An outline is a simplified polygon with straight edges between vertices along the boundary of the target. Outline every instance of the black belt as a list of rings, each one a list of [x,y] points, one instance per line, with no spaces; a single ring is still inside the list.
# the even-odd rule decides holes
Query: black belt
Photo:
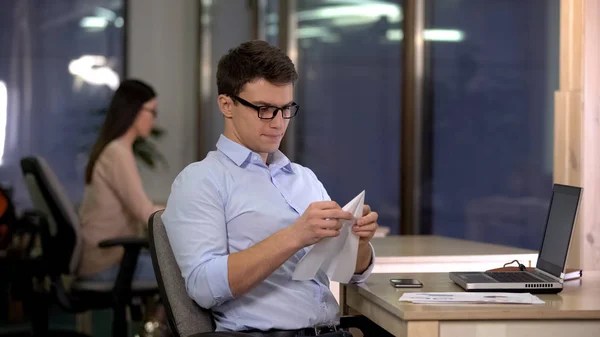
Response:
[[[343,329],[338,326],[317,326],[315,327],[307,328],[296,330],[275,330],[275,329],[267,331],[253,330],[241,331],[255,337],[293,337],[316,336],[345,336],[352,336]],[[340,334],[335,334],[337,332]]]

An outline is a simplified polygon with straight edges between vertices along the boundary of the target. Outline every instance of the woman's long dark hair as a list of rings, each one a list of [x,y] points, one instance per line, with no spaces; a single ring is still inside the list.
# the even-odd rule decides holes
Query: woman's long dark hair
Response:
[[[106,118],[103,124],[98,138],[91,151],[85,174],[85,180],[86,184],[90,184],[92,180],[94,165],[107,144],[123,135],[131,127],[143,105],[157,96],[154,89],[149,85],[139,80],[131,79],[122,82],[113,96],[107,112]]]

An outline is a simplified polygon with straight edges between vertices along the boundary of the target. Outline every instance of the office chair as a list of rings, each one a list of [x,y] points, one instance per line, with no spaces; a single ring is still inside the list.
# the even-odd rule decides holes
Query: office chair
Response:
[[[155,295],[158,291],[157,284],[153,282],[132,282],[140,249],[149,247],[147,239],[136,237],[119,237],[100,242],[99,247],[105,248],[119,246],[125,248],[117,278],[115,282],[78,281],[75,274],[80,259],[81,251],[80,223],[73,207],[54,173],[42,157],[28,157],[21,160],[21,167],[34,207],[41,215],[40,230],[45,272],[51,282],[51,292],[62,309],[71,313],[79,313],[95,309],[113,309],[112,335],[118,337],[127,336],[127,323],[126,308],[131,306],[132,299]],[[70,276],[74,280],[69,287],[64,276]],[[33,328],[43,332],[48,326]]]
[[[214,322],[211,311],[201,308],[189,296],[185,288],[185,283],[178,265],[176,261],[168,239],[164,224],[161,218],[163,211],[158,211],[150,216],[148,229],[149,233],[150,251],[160,293],[167,315],[172,334],[176,337],[210,337],[215,328]],[[341,318],[340,325],[344,328],[354,327],[360,329],[366,337],[374,336],[381,337],[392,336],[387,332],[363,316],[345,316]],[[319,335],[323,337],[352,337],[349,332],[342,331]],[[231,332],[230,337],[248,337],[248,334]]]

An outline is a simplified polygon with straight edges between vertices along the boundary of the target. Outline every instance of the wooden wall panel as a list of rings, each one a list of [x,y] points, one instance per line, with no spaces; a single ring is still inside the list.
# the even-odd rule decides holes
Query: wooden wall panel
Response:
[[[586,270],[600,270],[600,195],[597,191],[600,187],[600,27],[600,0],[561,0],[560,49],[560,86],[555,95],[554,159],[554,182],[582,186],[584,190],[582,202],[571,246],[568,262],[568,267],[580,267]]]
[[[584,268],[590,270],[600,270],[600,161],[600,0],[587,0],[584,9],[584,20],[585,24],[584,31],[583,94],[583,133],[582,137],[583,151],[582,162],[583,170],[584,194],[582,214],[583,220],[580,233],[581,247],[581,262]]]

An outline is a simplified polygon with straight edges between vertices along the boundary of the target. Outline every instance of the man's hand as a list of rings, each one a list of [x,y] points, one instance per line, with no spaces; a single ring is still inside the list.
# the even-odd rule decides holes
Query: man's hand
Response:
[[[353,215],[342,210],[338,204],[332,201],[312,202],[304,213],[291,225],[279,231],[253,246],[245,250],[230,254],[228,260],[228,279],[231,292],[235,298],[243,295],[269,276],[287,260],[302,248],[313,244],[324,238],[338,236],[342,223],[337,219],[353,219]]]
[[[356,274],[361,274],[366,270],[367,270],[372,260],[372,251],[369,244],[368,244],[374,235],[378,226],[377,222],[378,216],[377,212],[372,212],[369,205],[364,205],[363,210],[363,215],[353,227],[353,233],[359,237],[359,244],[357,260],[355,271]]]
[[[340,206],[334,201],[312,202],[306,210],[290,227],[294,234],[294,238],[297,239],[298,249],[314,244],[327,237],[337,237],[341,228],[341,223],[340,219],[349,220],[353,219],[353,214],[342,210]]]
[[[370,242],[375,233],[378,226],[377,222],[378,216],[377,212],[372,212],[369,205],[364,205],[363,210],[363,215],[352,228],[354,234],[359,237],[359,244],[366,244]]]

